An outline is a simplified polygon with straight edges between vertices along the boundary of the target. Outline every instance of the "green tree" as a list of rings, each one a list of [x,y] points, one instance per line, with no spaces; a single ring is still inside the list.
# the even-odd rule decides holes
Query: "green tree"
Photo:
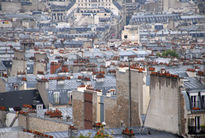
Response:
[[[157,51],[156,56],[160,57],[162,55],[158,52]]]
[[[91,138],[88,136],[83,136],[82,134],[77,138]]]
[[[178,57],[178,55],[176,51],[174,50],[166,50],[168,51],[164,51],[162,54],[162,56],[168,57],[166,56],[174,57]]]

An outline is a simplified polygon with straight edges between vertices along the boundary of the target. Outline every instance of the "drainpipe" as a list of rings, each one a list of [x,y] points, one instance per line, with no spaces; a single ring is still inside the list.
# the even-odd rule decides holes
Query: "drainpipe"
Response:
[[[129,85],[129,127],[133,126],[132,125],[132,115],[131,111],[132,107],[131,109],[132,106],[131,95],[131,76],[130,63],[130,58],[129,60],[129,81],[128,79]]]

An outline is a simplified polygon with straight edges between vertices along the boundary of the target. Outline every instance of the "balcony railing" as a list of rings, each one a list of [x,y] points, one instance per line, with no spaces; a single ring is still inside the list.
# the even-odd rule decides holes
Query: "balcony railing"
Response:
[[[195,101],[197,102],[192,102],[191,104],[192,110],[205,110],[205,103],[201,103],[203,104],[201,105],[200,101]]]
[[[201,127],[193,126],[188,126],[188,130],[189,132],[187,133],[192,134],[205,134],[205,126],[199,126]]]

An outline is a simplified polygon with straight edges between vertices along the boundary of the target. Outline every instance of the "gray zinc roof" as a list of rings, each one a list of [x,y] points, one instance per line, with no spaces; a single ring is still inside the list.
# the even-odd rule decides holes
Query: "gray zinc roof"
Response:
[[[197,78],[193,77],[187,77],[186,79],[185,77],[184,86],[186,89],[205,89],[205,85],[200,82]]]
[[[0,71],[6,71],[7,69],[3,63],[4,62],[0,61]]]
[[[135,136],[133,137],[138,138],[177,138],[177,136],[169,133],[155,130],[146,128],[139,127],[138,127],[133,128],[133,129]],[[107,129],[104,129],[105,133],[111,135],[116,138],[126,138],[126,136],[122,134],[122,132],[124,128],[111,128]],[[75,137],[79,137],[80,135],[94,137],[97,132],[97,130],[95,129],[88,129],[86,130],[78,130],[72,133],[73,136]],[[62,132],[49,132],[45,134],[51,135],[55,138],[61,138],[68,137],[68,132],[66,131]],[[150,134],[148,134],[148,132],[149,130]],[[70,136],[70,133],[69,134]]]

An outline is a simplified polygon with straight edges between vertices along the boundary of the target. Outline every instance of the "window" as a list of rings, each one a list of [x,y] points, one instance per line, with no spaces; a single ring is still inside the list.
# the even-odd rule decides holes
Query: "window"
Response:
[[[202,99],[202,103],[204,109],[205,107],[205,95],[202,95],[201,97]]]
[[[198,107],[197,104],[197,96],[191,96],[191,100],[192,108],[194,107]]]
[[[196,130],[200,130],[200,116],[196,116],[195,119],[195,124]]]
[[[188,118],[188,126],[194,126],[195,124],[195,119],[193,118]]]
[[[192,97],[191,95],[191,102],[192,108],[195,107],[197,107],[198,109],[199,105],[199,99],[197,95],[193,95]]]
[[[55,104],[59,104],[60,102],[60,92],[54,92],[53,94],[54,102]]]
[[[72,104],[72,91],[68,91],[67,93],[68,99],[68,104]]]

